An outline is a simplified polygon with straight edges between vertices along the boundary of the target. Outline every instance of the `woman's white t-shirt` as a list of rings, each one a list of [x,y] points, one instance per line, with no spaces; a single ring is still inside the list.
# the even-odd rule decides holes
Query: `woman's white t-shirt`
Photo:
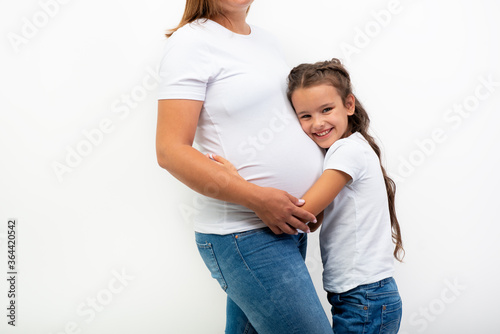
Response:
[[[320,245],[324,269],[323,276],[324,289],[329,292],[342,293],[363,284],[373,283],[393,275],[394,269],[393,248],[390,218],[386,188],[378,157],[364,137],[360,133],[356,132],[348,137],[337,141],[328,149],[325,157],[324,170],[330,169],[339,170],[348,174],[352,179],[341,191],[330,205],[324,210],[324,222],[321,228],[320,237]]]
[[[216,153],[226,158],[236,166],[240,175],[247,180],[260,186],[278,188],[300,198],[320,175],[323,153],[303,132],[295,114],[286,97],[286,80],[289,70],[276,39],[266,31],[251,25],[251,35],[238,35],[211,20],[198,20],[179,29],[167,41],[159,72],[161,79],[158,99],[186,99],[204,101],[195,136],[195,143],[202,153]],[[205,233],[226,234],[254,229],[265,225],[250,208],[198,195],[192,206],[195,231]],[[217,193],[219,185],[224,185],[224,179],[216,179],[215,183],[206,186]]]

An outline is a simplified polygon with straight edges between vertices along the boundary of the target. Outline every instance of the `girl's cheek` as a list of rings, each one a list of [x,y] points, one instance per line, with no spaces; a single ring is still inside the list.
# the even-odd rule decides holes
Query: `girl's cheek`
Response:
[[[302,129],[306,134],[310,132],[308,132],[308,127],[306,123],[305,125],[305,122],[301,121],[300,124],[302,128]]]

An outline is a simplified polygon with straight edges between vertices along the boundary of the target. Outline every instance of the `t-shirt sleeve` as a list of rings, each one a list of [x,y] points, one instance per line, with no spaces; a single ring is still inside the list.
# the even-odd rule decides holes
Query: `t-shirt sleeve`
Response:
[[[204,101],[205,99],[206,87],[211,75],[212,65],[210,62],[210,53],[208,49],[208,45],[200,37],[195,35],[196,31],[190,30],[192,28],[186,27],[188,31],[178,31],[171,36],[167,42],[164,49],[163,57],[160,63],[159,71],[160,81],[158,92],[158,99],[186,99]]]
[[[355,182],[361,178],[363,173],[366,169],[366,153],[362,146],[355,142],[347,140],[332,146],[327,153],[326,158],[325,156],[324,170],[331,169],[341,171],[348,174],[352,179],[348,184]]]

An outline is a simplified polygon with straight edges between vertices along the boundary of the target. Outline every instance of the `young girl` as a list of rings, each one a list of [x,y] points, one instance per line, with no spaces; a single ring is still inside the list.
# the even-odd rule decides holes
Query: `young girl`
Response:
[[[330,61],[299,65],[292,70],[288,78],[288,97],[293,106],[304,132],[318,145],[326,151],[322,175],[303,197],[307,203],[302,207],[317,216],[324,210],[324,221],[320,235],[320,245],[324,269],[323,276],[324,288],[328,293],[328,299],[332,307],[333,330],[336,334],[351,333],[398,333],[402,312],[402,304],[396,284],[392,276],[394,271],[393,256],[400,261],[404,252],[394,203],[395,184],[387,175],[380,161],[380,150],[373,137],[368,134],[369,118],[363,107],[353,94],[349,74],[337,58]],[[215,160],[236,171],[222,157],[212,156]],[[318,223],[309,225],[312,231],[320,227]]]

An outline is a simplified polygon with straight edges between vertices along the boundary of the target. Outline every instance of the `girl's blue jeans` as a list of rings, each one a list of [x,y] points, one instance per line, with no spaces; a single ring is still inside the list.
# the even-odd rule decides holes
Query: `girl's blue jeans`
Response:
[[[395,280],[391,277],[375,283],[362,285],[343,293],[338,294],[329,292],[328,299],[332,307],[332,321],[335,334],[369,334],[373,333],[382,334],[390,334],[397,333],[399,329],[402,315],[402,303]]]
[[[196,233],[196,242],[201,255],[212,275],[227,294],[226,325],[226,334],[252,333],[267,334],[299,334],[312,333],[317,334],[332,333],[332,328],[320,302],[304,261],[306,254],[307,234],[292,235],[284,234],[276,235],[267,227],[245,232],[226,235],[220,235]]]

